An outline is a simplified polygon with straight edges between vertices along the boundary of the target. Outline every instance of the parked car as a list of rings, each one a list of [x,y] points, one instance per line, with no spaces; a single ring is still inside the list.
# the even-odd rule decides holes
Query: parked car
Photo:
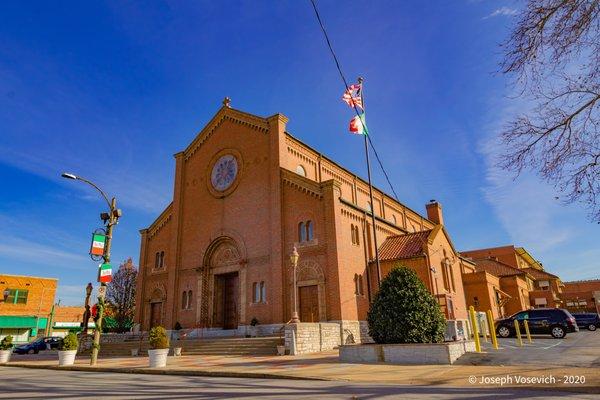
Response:
[[[514,321],[518,319],[521,334],[525,334],[524,320],[528,321],[529,330],[531,334],[549,334],[556,338],[564,338],[567,333],[579,331],[575,318],[566,310],[555,308],[545,308],[543,309],[534,309],[519,312],[507,318],[501,319],[496,322],[496,329],[497,335],[504,338],[512,336],[516,336]]]
[[[585,328],[591,331],[595,331],[596,329],[600,327],[600,315],[597,313],[574,313],[573,315],[576,321],[577,325],[581,328]]]
[[[43,337],[37,339],[32,342],[25,344],[19,345],[14,348],[13,352],[19,354],[36,354],[40,351],[51,349],[58,349],[63,339],[59,337]]]

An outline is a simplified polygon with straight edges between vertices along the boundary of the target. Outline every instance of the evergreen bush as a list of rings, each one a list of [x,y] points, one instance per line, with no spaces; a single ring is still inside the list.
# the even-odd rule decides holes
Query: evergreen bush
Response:
[[[13,345],[12,343],[13,339],[14,338],[10,335],[8,335],[0,341],[0,350],[8,350],[12,349]]]
[[[446,325],[445,318],[434,296],[430,293],[414,271],[404,266],[395,266],[382,281],[380,288],[375,297],[367,316],[370,336],[378,343],[384,344],[407,343],[436,343],[443,342]]]
[[[150,330],[149,335],[149,344],[152,349],[169,349],[169,340],[165,328],[161,326],[155,326]]]
[[[72,332],[69,332],[63,339],[60,346],[60,350],[62,351],[77,350],[78,348],[78,339],[76,334]]]

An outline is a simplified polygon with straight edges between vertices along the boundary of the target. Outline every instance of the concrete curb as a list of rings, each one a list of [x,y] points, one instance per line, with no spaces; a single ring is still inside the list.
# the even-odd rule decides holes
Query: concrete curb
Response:
[[[0,365],[4,367],[26,368],[33,369],[44,369],[70,371],[97,372],[106,372],[132,374],[165,375],[192,376],[220,377],[239,378],[270,379],[302,380],[325,381],[339,381],[342,379],[334,379],[319,377],[298,376],[282,374],[227,371],[189,370],[156,369],[144,368],[127,368],[80,366],[66,366],[60,367],[56,365],[47,365],[15,363],[7,363]]]

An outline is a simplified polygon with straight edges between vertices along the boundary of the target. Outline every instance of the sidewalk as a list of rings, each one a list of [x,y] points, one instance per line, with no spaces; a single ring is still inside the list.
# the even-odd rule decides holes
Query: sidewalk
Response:
[[[500,386],[492,383],[479,383],[483,377],[494,377],[517,376],[538,378],[553,376],[557,381],[566,375],[585,376],[585,384],[565,384],[561,382],[551,383],[546,382],[525,384],[507,383],[502,386],[522,386],[544,388],[558,387],[562,390],[593,392],[600,390],[600,368],[565,367],[541,365],[506,366],[442,365],[423,365],[409,366],[382,364],[351,364],[338,362],[337,350],[315,354],[299,356],[230,357],[224,356],[193,356],[169,357],[167,368],[148,369],[148,357],[103,358],[99,360],[96,367],[89,366],[89,358],[78,358],[74,367],[58,367],[57,355],[48,354],[43,357],[21,356],[13,357],[6,366],[34,368],[71,369],[86,371],[96,371],[207,376],[327,380],[340,380],[360,382],[414,385],[475,386],[483,387]],[[476,380],[475,384],[470,383],[470,378]]]

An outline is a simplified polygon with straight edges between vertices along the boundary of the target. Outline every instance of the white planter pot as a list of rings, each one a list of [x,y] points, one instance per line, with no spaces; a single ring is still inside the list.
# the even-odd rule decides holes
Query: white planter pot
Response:
[[[167,363],[167,356],[169,352],[169,348],[165,349],[148,350],[149,358],[149,364],[150,368],[165,367]]]
[[[277,353],[280,357],[281,356],[285,355],[285,346],[283,345],[278,345],[277,348]]]
[[[137,348],[133,348],[135,349],[131,349],[131,356],[135,357],[138,356],[139,352],[139,349]]]
[[[59,366],[64,366],[73,365],[74,363],[77,350],[69,350],[65,351],[58,351],[59,359]]]
[[[0,364],[1,364],[9,362],[11,354],[12,354],[12,350],[0,350]]]
[[[183,347],[174,347],[173,350],[173,355],[176,356],[181,356],[182,348]]]

